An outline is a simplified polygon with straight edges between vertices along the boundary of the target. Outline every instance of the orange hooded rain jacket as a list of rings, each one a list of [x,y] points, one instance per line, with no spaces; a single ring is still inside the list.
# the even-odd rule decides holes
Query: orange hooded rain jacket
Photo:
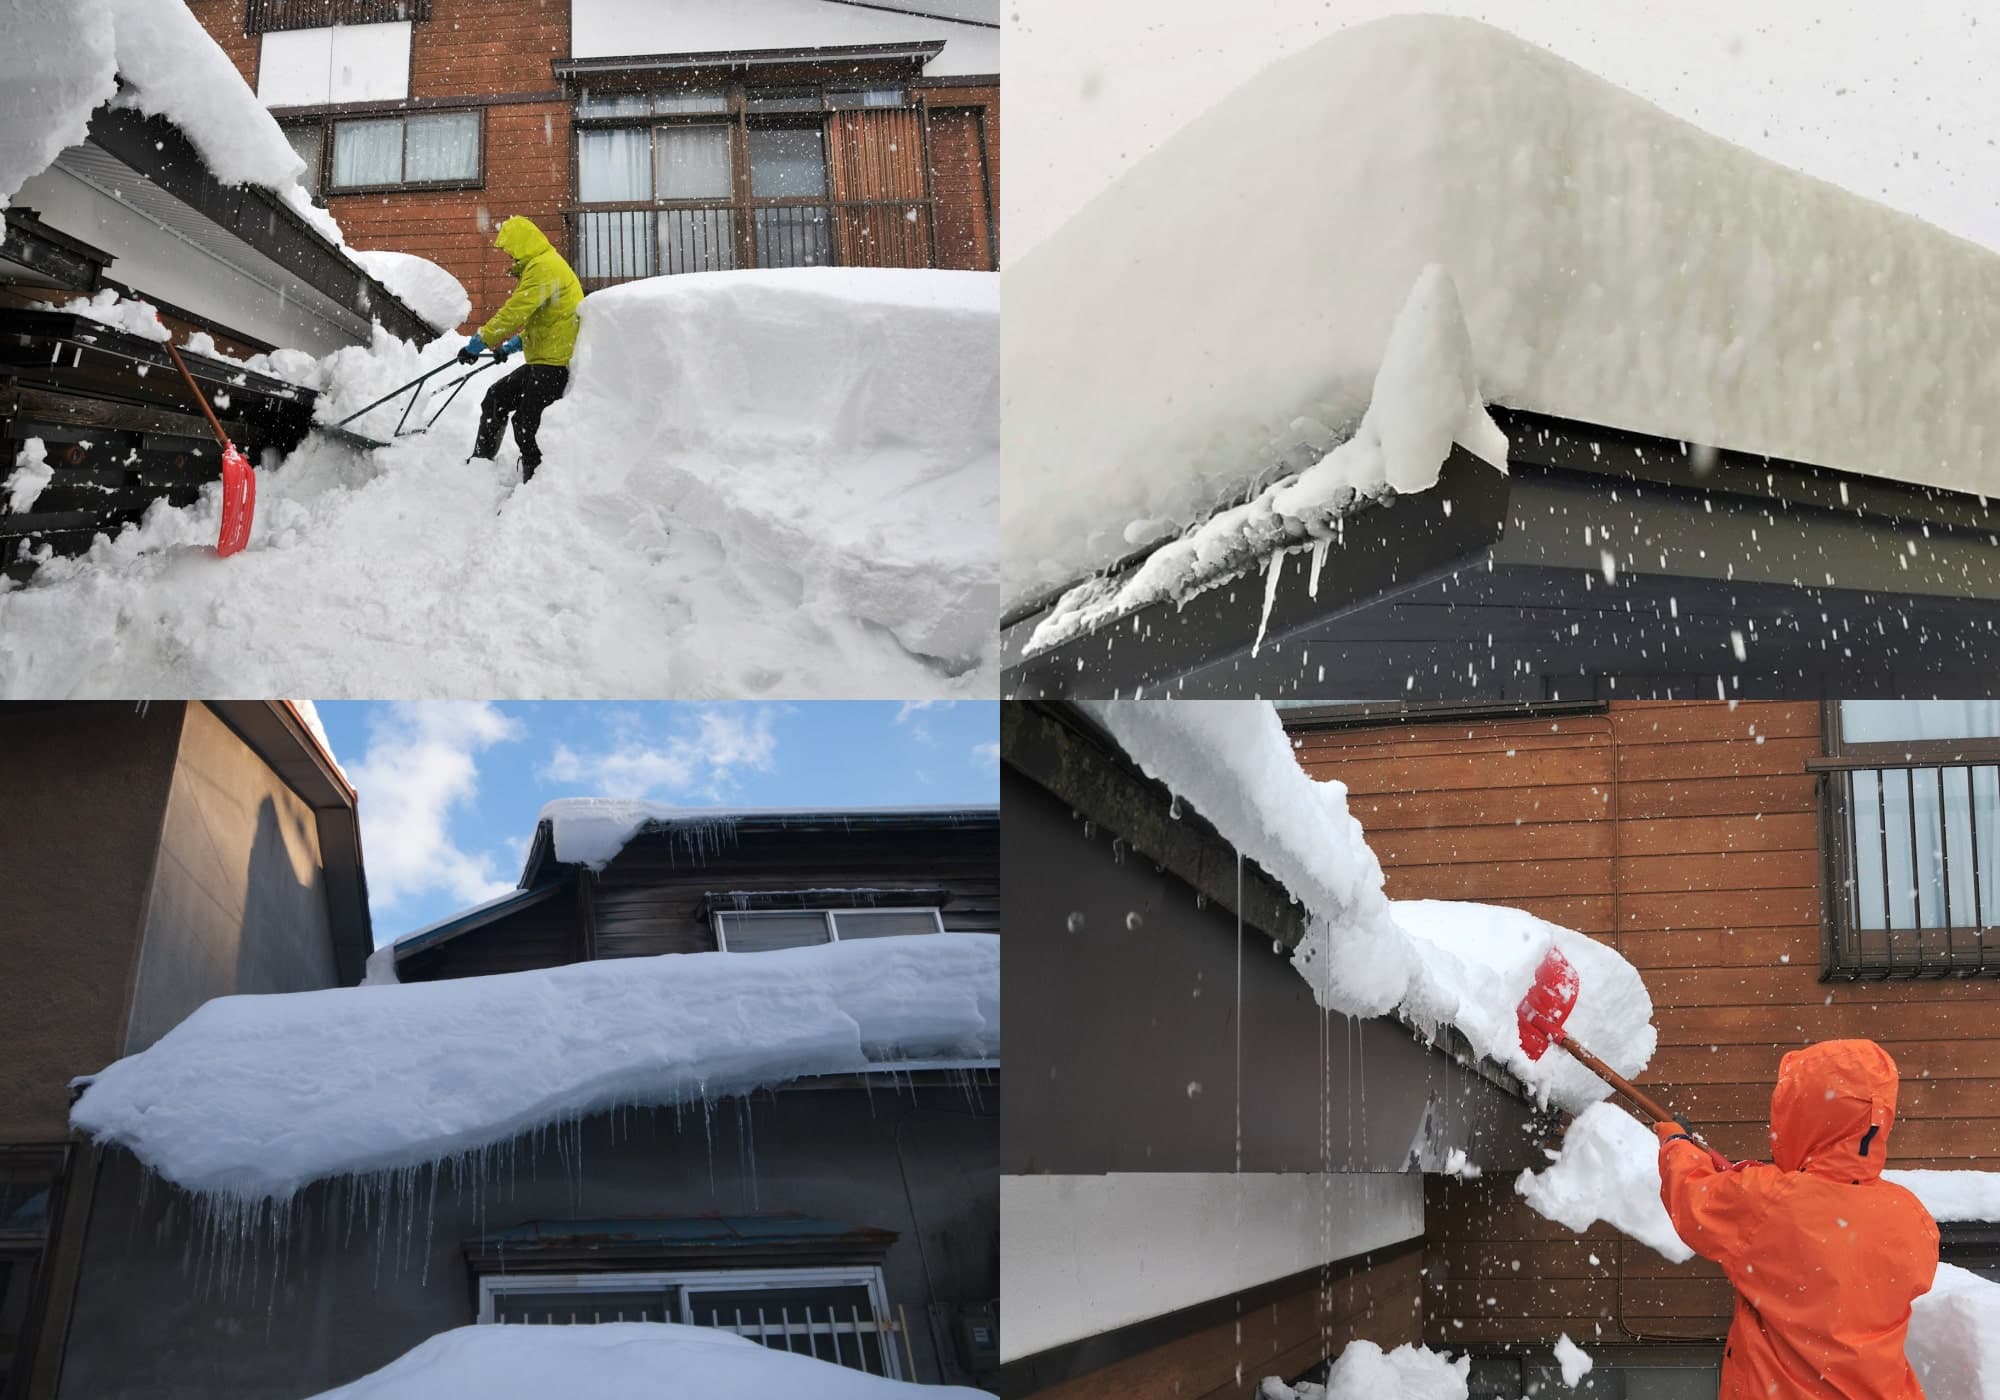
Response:
[[[1681,1238],[1696,1252],[1720,1264],[1737,1292],[1726,1348],[1718,1400],[1922,1400],[1923,1390],[1903,1354],[1912,1301],[1930,1289],[1938,1261],[1937,1226],[1913,1193],[1881,1179],[1895,1113],[1899,1077],[1890,1055],[1871,1040],[1826,1041],[1784,1056],[1772,1098],[1772,1163],[1748,1162],[1722,1169],[1672,1123],[1660,1125],[1662,1199]]]

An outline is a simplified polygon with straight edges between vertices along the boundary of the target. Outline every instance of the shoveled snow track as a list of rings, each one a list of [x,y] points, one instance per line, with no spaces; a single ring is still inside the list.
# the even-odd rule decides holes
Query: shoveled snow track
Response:
[[[654,279],[592,296],[569,395],[544,418],[542,470],[520,486],[511,443],[496,464],[466,461],[483,384],[472,385],[429,432],[369,454],[316,436],[259,480],[259,517],[249,550],[229,561],[214,558],[215,494],[184,510],[156,507],[144,524],[78,558],[48,560],[32,585],[0,592],[0,696],[278,694],[492,697],[945,696],[990,693],[998,681],[992,623],[997,597],[997,287],[987,274],[825,270]],[[332,421],[451,353],[384,345],[340,353],[318,369]],[[391,403],[354,426],[386,436],[400,406]],[[778,351],[786,341],[805,342],[821,359]]]

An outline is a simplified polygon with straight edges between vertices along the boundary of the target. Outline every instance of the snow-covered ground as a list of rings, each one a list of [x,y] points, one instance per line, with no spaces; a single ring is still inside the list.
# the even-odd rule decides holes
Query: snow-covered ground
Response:
[[[1109,565],[1140,544],[1176,533],[1287,469],[1322,427],[1344,436],[1362,419],[1398,313],[1429,268],[1441,267],[1457,289],[1477,384],[1487,401],[1657,435],[1987,495],[1999,494],[2000,256],[1728,144],[1521,40],[1470,20],[1405,15],[1342,31],[1274,65],[1139,160],[1054,234],[1009,265],[1005,332],[1004,589],[1008,607]]]
[[[394,1171],[488,1149],[536,1128],[616,1107],[691,1105],[811,1075],[880,1071],[915,1062],[981,1063],[999,1055],[999,938],[982,933],[870,939],[756,954],[705,953],[597,961],[539,971],[402,985],[216,998],[142,1052],[118,1061],[95,1076],[72,1110],[72,1125],[98,1140],[126,1147],[160,1175],[184,1188],[239,1202],[284,1201],[312,1181],[340,1174]]]
[[[1453,1025],[1479,1053],[1502,1064],[1541,1097],[1576,1112],[1607,1095],[1608,1087],[1560,1049],[1532,1062],[1519,1044],[1515,1010],[1549,948],[1559,947],[1578,972],[1583,990],[1568,1027],[1619,1072],[1636,1076],[1650,1059],[1655,1043],[1651,1001],[1636,969],[1605,945],[1520,911],[1471,903],[1388,900],[1379,863],[1347,806],[1344,784],[1316,779],[1301,769],[1275,708],[1260,701],[1146,702],[1092,702],[1086,707],[1139,765],[1212,823],[1233,846],[1285,886],[1307,910],[1308,930],[1292,960],[1322,1006],[1345,1014],[1375,1016],[1394,1011],[1423,1031]]]
[[[661,1323],[611,1323],[586,1326],[483,1325],[462,1327],[436,1335],[381,1370],[318,1396],[314,1400],[448,1400],[476,1396],[483,1400],[543,1400],[556,1395],[588,1396],[592,1400],[655,1400],[668,1395],[703,1400],[991,1400],[989,1393],[961,1387],[926,1387],[879,1378],[804,1355],[788,1354],[718,1330]]]
[[[217,559],[218,493],[184,509],[156,506],[142,524],[74,559],[50,559],[25,589],[0,583],[0,697],[268,694],[479,698],[828,696],[920,698],[991,694],[997,682],[997,278],[990,274],[823,268],[651,279],[589,296],[569,394],[543,418],[543,466],[521,485],[511,442],[497,464],[466,460],[489,371],[472,380],[430,432],[369,452],[315,434],[285,460],[259,469],[257,524],[244,554]],[[319,363],[284,353],[258,365],[322,389],[321,419],[334,422],[455,353],[450,343],[420,351],[380,335],[372,348],[343,350]],[[354,428],[386,439],[401,408],[391,403]]]

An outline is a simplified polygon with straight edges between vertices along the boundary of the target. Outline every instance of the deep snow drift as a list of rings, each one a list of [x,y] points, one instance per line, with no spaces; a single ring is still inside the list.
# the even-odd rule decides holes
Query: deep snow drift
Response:
[[[999,1055],[999,939],[994,935],[938,934],[863,940],[757,954],[701,953],[590,962],[541,971],[413,984],[214,999],[144,1051],[115,1063],[96,1076],[72,1110],[73,1127],[129,1149],[156,1172],[185,1188],[248,1201],[283,1200],[320,1177],[411,1167],[503,1142],[533,1128],[618,1106],[676,1106],[808,1076],[878,1070],[913,1061],[983,1062]]]
[[[480,698],[833,696],[921,698],[992,693],[996,686],[997,278],[988,273],[822,269],[659,278],[589,296],[569,394],[544,416],[541,471],[521,486],[510,443],[497,464],[465,461],[490,369],[468,382],[431,432],[366,452],[314,435],[278,467],[259,469],[257,526],[243,555],[216,559],[217,491],[184,510],[156,506],[141,525],[75,559],[51,559],[25,589],[0,583],[0,695],[265,694]],[[321,420],[336,421],[456,352],[448,343],[421,352],[380,334],[373,348],[342,350],[320,362],[282,351],[257,365],[322,390]],[[401,408],[393,402],[361,419],[355,430],[387,438]],[[442,402],[454,368],[410,423],[418,427]]]
[[[381,1370],[319,1396],[314,1400],[433,1400],[477,1396],[484,1400],[544,1400],[553,1395],[582,1395],[594,1400],[652,1400],[671,1394],[706,1400],[939,1400],[993,1400],[987,1392],[960,1387],[924,1387],[879,1378],[807,1356],[790,1354],[714,1329],[659,1323],[611,1323],[582,1326],[482,1325],[462,1327],[436,1335]]]
[[[1989,495],[1999,494],[2000,256],[1734,147],[1519,39],[1469,20],[1408,15],[1346,29],[1272,66],[1137,162],[1064,226],[1008,266],[1005,328],[1004,589],[1008,605],[1091,572],[1241,496],[1296,449],[1301,421],[1345,431],[1365,409],[1392,323],[1425,268],[1442,266],[1460,293],[1478,383],[1488,401],[1626,429]]]
[[[1637,1075],[1651,1057],[1655,1042],[1650,999],[1636,970],[1609,947],[1516,910],[1435,900],[1392,903],[1383,893],[1383,875],[1337,780],[1315,780],[1300,767],[1275,709],[1266,702],[1112,702],[1085,705],[1138,764],[1211,822],[1232,845],[1277,880],[1308,910],[1308,931],[1292,958],[1322,1006],[1350,1015],[1378,1016],[1393,1010],[1427,1033],[1449,1023],[1480,1053],[1503,1064],[1539,1095],[1573,1111],[1605,1097],[1609,1088],[1564,1053],[1553,1049],[1538,1062],[1528,1060],[1519,1043],[1514,1011],[1550,945],[1559,946],[1577,969],[1583,988],[1569,1027],[1622,1074]]]
[[[823,817],[831,814],[827,808],[766,809],[674,806],[640,799],[580,797],[552,799],[543,806],[538,820],[549,823],[555,858],[559,863],[584,865],[600,871],[648,826],[673,826],[692,831],[721,831],[743,817]],[[843,815],[870,817],[948,813],[969,810],[962,804],[949,806],[852,808],[843,810]]]

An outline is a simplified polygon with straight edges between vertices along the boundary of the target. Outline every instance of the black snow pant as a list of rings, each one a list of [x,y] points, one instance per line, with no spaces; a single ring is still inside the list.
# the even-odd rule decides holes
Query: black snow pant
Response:
[[[473,456],[491,460],[497,452],[508,418],[512,417],[514,438],[521,454],[523,481],[530,479],[542,459],[536,439],[543,411],[564,394],[570,372],[563,366],[527,364],[503,376],[484,396]]]

